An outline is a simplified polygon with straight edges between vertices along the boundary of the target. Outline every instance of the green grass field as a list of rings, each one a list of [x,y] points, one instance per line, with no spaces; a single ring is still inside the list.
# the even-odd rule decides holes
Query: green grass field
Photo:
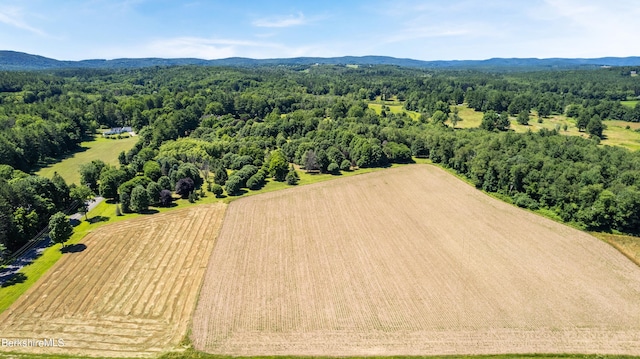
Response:
[[[629,100],[627,101],[621,101],[621,104],[628,107],[633,108],[640,102],[640,100]]]
[[[100,159],[106,163],[114,165],[118,163],[118,156],[121,151],[127,151],[132,148],[139,138],[131,137],[120,139],[107,139],[97,135],[94,141],[81,142],[81,150],[57,162],[42,168],[35,173],[38,175],[51,178],[55,172],[61,175],[68,184],[74,183],[79,184],[80,178],[78,170],[80,165],[96,159]]]
[[[640,150],[640,132],[634,131],[640,128],[640,123],[636,123],[614,120],[607,120],[602,122],[608,127],[604,131],[605,138],[601,141],[601,145],[618,146],[632,150]],[[511,125],[510,129],[519,133],[523,133],[529,130],[536,132],[543,128],[550,130],[559,129],[560,133],[566,135],[588,138],[588,133],[578,131],[574,120],[563,115],[553,115],[547,118],[543,118],[542,124],[538,122],[535,112],[531,115],[529,125],[519,125],[514,117],[510,117]],[[462,120],[456,126],[456,128],[476,128],[480,126],[483,117],[483,113],[474,110],[465,106],[458,106],[460,116]],[[567,125],[567,130],[562,129],[564,125]]]
[[[382,111],[382,106],[385,105],[389,107],[391,113],[396,114],[406,113],[408,116],[414,120],[418,119],[420,115],[418,112],[413,111],[409,111],[403,108],[403,104],[399,102],[389,101],[378,101],[375,103],[368,103],[368,107],[374,110],[379,116]]]

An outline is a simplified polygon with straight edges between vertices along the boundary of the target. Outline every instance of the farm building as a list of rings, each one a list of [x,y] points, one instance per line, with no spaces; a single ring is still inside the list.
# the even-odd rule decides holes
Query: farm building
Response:
[[[103,136],[116,135],[124,133],[132,132],[133,131],[131,127],[119,127],[115,128],[112,128],[108,131],[103,132]]]

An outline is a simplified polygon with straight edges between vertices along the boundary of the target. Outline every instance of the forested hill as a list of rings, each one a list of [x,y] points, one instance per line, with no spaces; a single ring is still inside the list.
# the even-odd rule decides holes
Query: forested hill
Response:
[[[139,68],[159,66],[195,65],[208,66],[231,66],[250,67],[272,65],[286,65],[291,66],[320,64],[343,65],[392,65],[404,67],[423,68],[439,68],[504,69],[528,69],[577,68],[609,66],[640,66],[640,57],[628,57],[624,58],[612,57],[589,59],[577,59],[555,58],[546,59],[528,58],[496,58],[485,60],[424,61],[383,56],[368,56],[356,57],[352,56],[324,58],[318,57],[280,58],[272,59],[254,59],[238,57],[214,60],[208,60],[192,58],[177,58],[173,59],[157,58],[125,58],[109,60],[97,59],[77,61],[62,61],[41,56],[12,51],[0,51],[0,70],[39,70],[69,68],[98,68],[103,69],[126,68]]]

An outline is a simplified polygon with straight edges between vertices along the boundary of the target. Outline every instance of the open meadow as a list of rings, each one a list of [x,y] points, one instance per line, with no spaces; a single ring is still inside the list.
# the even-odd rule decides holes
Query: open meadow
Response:
[[[11,306],[0,315],[0,338],[27,339],[57,338],[64,340],[64,347],[2,347],[0,351],[15,351],[35,353],[83,355],[113,357],[156,356],[161,353],[175,348],[186,335],[200,285],[227,205],[219,204],[197,206],[138,218],[101,227],[91,233],[79,244],[72,245],[69,252],[60,260]]]
[[[607,128],[603,131],[604,137],[600,143],[603,145],[618,146],[632,150],[640,150],[640,132],[636,131],[640,128],[640,123],[636,123],[616,120],[607,120],[602,122]],[[531,116],[528,125],[521,125],[517,123],[515,117],[511,117],[511,123],[510,130],[520,133],[530,131],[537,132],[543,129],[552,130],[557,129],[561,135],[578,136],[585,138],[589,137],[588,133],[584,132],[580,132],[577,128],[573,119],[568,118],[564,115],[554,115],[547,117],[540,123],[534,111]],[[461,121],[457,123],[456,128],[475,128],[479,127],[482,121],[483,113],[470,108],[464,105],[458,106]],[[566,124],[567,130],[563,130]]]
[[[40,169],[36,173],[37,175],[51,178],[56,171],[65,179],[68,184],[75,183],[80,185],[80,178],[79,169],[80,165],[96,160],[101,160],[108,164],[114,165],[118,164],[118,156],[120,152],[130,150],[139,139],[136,137],[128,137],[120,139],[110,139],[99,136],[96,136],[95,140],[82,142],[80,151],[76,152],[61,160]]]
[[[640,268],[612,247],[587,234],[491,198],[436,166],[413,165],[240,199],[230,204],[215,248],[211,256],[193,320],[192,340],[196,349],[224,355],[312,355],[357,356],[528,353],[597,353],[640,355]]]

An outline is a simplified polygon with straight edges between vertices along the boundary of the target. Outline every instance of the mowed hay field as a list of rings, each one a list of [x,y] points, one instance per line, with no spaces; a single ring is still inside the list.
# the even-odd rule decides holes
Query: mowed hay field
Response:
[[[0,338],[15,339],[61,338],[65,347],[53,348],[30,348],[2,347],[6,351],[21,351],[54,354],[74,354],[119,357],[151,356],[175,348],[185,336],[195,307],[198,291],[223,218],[226,204],[198,206],[107,225],[88,235],[82,242],[87,248],[81,252],[67,254],[8,309],[0,315]]]
[[[640,268],[609,245],[585,233],[493,199],[437,167],[428,165],[413,165],[245,198],[231,203],[210,260],[193,321],[192,338],[195,348],[217,354],[244,355],[416,355],[514,353],[581,353],[640,354]]]

